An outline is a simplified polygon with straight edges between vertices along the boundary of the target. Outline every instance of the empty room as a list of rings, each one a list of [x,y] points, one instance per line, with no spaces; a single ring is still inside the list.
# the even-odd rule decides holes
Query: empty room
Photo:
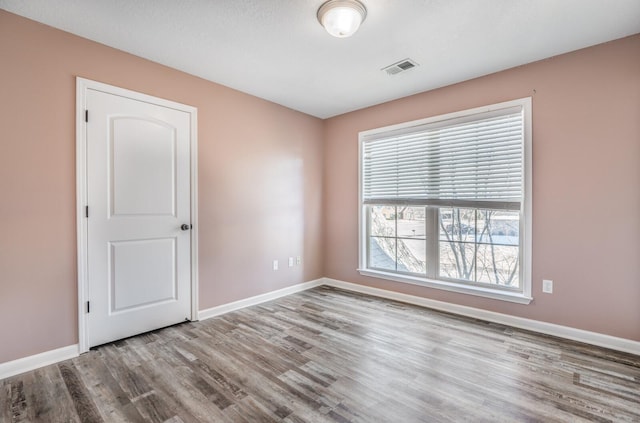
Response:
[[[135,0],[0,0],[0,422],[338,422],[640,422],[640,2],[636,0]]]

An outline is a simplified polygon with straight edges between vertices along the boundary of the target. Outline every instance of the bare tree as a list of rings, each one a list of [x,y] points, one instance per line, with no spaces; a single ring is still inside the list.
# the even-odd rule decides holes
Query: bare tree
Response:
[[[473,277],[475,260],[468,260],[469,245],[467,242],[468,230],[465,230],[468,226],[461,221],[461,209],[451,209],[451,219],[449,224],[445,224],[445,219],[439,218],[441,231],[444,235],[453,255],[455,263],[455,275],[449,274],[449,276],[459,279],[470,279]],[[450,273],[449,269],[443,269],[446,273]],[[471,248],[475,249],[472,243]]]
[[[505,286],[518,286],[519,257],[517,240],[518,234],[518,220],[501,211],[458,208],[444,208],[439,211],[439,246],[440,254],[438,266],[438,272],[441,276],[469,281],[495,284]],[[406,216],[408,207],[394,207],[393,214],[386,218],[380,209],[373,212],[371,223],[376,242],[390,259],[409,271],[419,273],[424,272],[426,263],[415,255],[403,239],[397,236],[393,227],[385,222],[390,219],[395,220],[412,219],[413,214]]]
[[[451,278],[487,282],[507,286],[512,286],[518,283],[519,255],[515,246],[505,245],[495,241],[496,234],[504,239],[508,235],[517,233],[516,229],[502,223],[503,227],[496,227],[496,219],[497,211],[452,208],[450,218],[440,218],[440,228],[447,244],[447,249],[453,257],[440,257],[441,269]]]

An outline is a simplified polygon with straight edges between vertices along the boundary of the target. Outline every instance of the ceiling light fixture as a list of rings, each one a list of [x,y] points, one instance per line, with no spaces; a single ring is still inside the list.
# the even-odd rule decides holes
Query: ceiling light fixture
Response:
[[[322,26],[326,29],[328,33],[335,37],[342,38],[348,37],[354,34],[358,29],[366,17],[367,11],[364,5],[356,0],[329,0],[322,5],[318,10],[317,17]]]

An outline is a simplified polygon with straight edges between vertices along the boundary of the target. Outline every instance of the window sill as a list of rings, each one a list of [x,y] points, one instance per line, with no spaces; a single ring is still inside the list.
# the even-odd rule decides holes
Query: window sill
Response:
[[[481,287],[475,286],[462,286],[458,284],[442,281],[421,278],[367,269],[358,269],[358,272],[362,275],[399,282],[406,283],[454,292],[505,301],[522,304],[528,304],[534,299],[522,293],[511,292]]]

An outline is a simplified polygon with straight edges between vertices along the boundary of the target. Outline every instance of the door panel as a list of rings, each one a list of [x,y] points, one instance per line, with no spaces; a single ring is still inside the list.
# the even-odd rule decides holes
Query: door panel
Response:
[[[112,133],[110,137],[111,162],[109,168],[111,175],[111,187],[112,215],[175,215],[176,186],[175,182],[176,152],[176,129],[163,123],[140,118],[124,117],[111,117],[109,124]]]
[[[177,289],[176,270],[176,237],[167,239],[147,240],[135,240],[110,243],[109,265],[110,281],[110,305],[109,310],[111,314],[125,310],[130,311],[134,308],[145,307],[168,301],[176,300]]]
[[[181,224],[190,224],[190,116],[187,112],[122,96],[89,89],[86,102],[90,118],[87,124],[87,195],[89,208],[87,252],[88,295],[91,307],[87,318],[89,347],[188,320],[191,314],[191,256],[190,231],[181,230]]]

